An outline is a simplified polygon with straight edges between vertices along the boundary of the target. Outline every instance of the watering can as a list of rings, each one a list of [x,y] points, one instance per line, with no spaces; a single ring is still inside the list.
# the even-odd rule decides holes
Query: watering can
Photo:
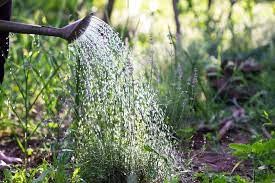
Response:
[[[62,38],[70,42],[76,40],[85,31],[88,26],[93,15],[92,13],[82,19],[76,21],[62,28],[58,28],[36,25],[32,25],[16,22],[10,21],[11,11],[12,0],[0,0],[0,52],[1,50],[0,57],[0,83],[2,83],[4,75],[4,66],[5,60],[8,54],[9,44],[8,42],[9,32],[15,33],[28,34],[34,34],[39,35],[52,36]]]

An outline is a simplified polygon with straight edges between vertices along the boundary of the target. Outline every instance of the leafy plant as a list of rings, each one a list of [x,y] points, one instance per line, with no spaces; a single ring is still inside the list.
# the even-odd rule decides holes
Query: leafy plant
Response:
[[[64,153],[57,158],[51,163],[46,162],[48,161],[43,161],[43,163],[36,167],[31,168],[27,170],[23,168],[17,167],[16,169],[8,170],[9,169],[4,170],[4,178],[3,182],[6,183],[48,183],[52,182],[61,183],[65,183],[70,182],[74,183],[85,182],[80,178],[79,173],[79,169],[72,169],[72,172],[68,172],[68,166],[71,166],[68,162],[66,153]]]
[[[267,140],[259,140],[252,144],[230,144],[230,148],[233,150],[233,154],[243,160],[251,160],[251,161],[253,165],[253,180],[256,181],[262,180],[260,181],[265,182],[271,181],[275,179],[275,157],[274,159],[275,153],[275,139],[271,139]]]
[[[220,173],[198,173],[196,176],[198,180],[202,183],[229,183],[227,182],[234,183],[248,183],[248,181],[247,180],[243,178],[238,175],[236,176],[232,176]]]
[[[135,78],[131,61],[131,54],[121,41],[118,36],[108,25],[101,21],[96,20],[92,20],[91,26],[84,34],[73,46],[73,52],[75,61],[72,67],[73,81],[72,88],[75,105],[75,120],[72,125],[71,132],[73,144],[75,164],[80,167],[80,174],[86,181],[105,182],[122,182],[128,179],[134,179],[148,182],[170,178],[173,173],[180,164],[177,164],[180,157],[175,157],[176,151],[174,144],[175,142],[172,137],[169,126],[164,123],[165,118],[164,114],[157,101],[155,92],[143,78],[138,76]],[[105,44],[94,44],[94,42],[99,43]]]

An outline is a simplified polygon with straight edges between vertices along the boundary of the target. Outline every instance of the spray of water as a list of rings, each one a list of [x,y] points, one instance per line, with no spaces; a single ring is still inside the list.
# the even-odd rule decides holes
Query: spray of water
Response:
[[[158,105],[154,91],[141,77],[135,78],[133,74],[132,58],[128,48],[123,44],[118,35],[111,27],[97,18],[93,17],[88,27],[82,35],[71,46],[76,63],[75,68],[75,77],[77,84],[77,88],[76,95],[78,103],[76,107],[78,116],[75,139],[76,143],[75,161],[80,165],[83,176],[90,180],[107,181],[115,181],[112,175],[120,176],[131,182],[136,182],[131,179],[146,179],[147,181],[160,180],[173,176],[180,165],[179,159],[176,155],[172,136],[171,136],[169,127],[164,122],[165,118],[163,112]]]

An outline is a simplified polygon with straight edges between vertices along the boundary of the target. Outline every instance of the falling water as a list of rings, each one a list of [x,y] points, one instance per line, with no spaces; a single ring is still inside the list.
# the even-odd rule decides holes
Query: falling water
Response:
[[[71,46],[76,63],[75,68],[75,79],[77,83],[76,95],[77,101],[77,110],[78,116],[76,141],[77,147],[75,159],[79,164],[87,179],[101,179],[97,176],[104,174],[118,174],[117,170],[122,173],[127,179],[136,179],[136,177],[144,175],[152,180],[160,180],[171,177],[179,167],[179,159],[176,155],[172,136],[171,136],[169,127],[164,122],[165,118],[164,113],[160,108],[157,102],[155,92],[141,77],[135,78],[133,74],[132,58],[128,48],[123,44],[118,35],[111,27],[96,17],[93,17],[87,29],[83,33]]]

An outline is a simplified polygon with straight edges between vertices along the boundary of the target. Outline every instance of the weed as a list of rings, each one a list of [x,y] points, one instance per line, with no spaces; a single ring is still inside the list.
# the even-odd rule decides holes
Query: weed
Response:
[[[253,181],[256,182],[261,181],[263,182],[274,181],[275,177],[274,178],[275,171],[274,173],[275,166],[274,168],[275,162],[274,155],[275,143],[275,139],[270,139],[265,141],[261,140],[257,141],[252,144],[230,144],[230,148],[234,150],[233,154],[243,160],[249,160],[253,165]]]

